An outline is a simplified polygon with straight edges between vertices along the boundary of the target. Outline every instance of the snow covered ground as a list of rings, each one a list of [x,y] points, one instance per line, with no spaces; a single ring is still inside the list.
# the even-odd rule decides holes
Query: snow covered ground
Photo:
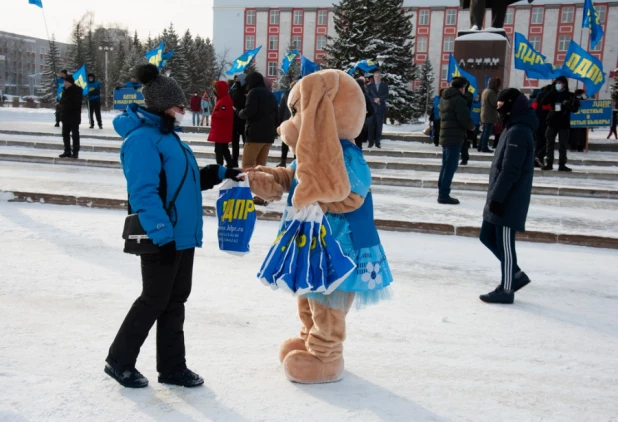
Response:
[[[614,250],[525,243],[519,243],[519,262],[534,281],[519,293],[513,306],[488,306],[476,297],[494,288],[498,279],[498,264],[476,239],[382,232],[382,238],[396,279],[394,300],[376,307],[350,313],[345,351],[347,372],[342,383],[306,387],[287,382],[277,361],[278,344],[299,329],[292,297],[270,290],[255,280],[255,274],[275,234],[276,223],[258,221],[250,255],[241,258],[218,252],[214,220],[205,218],[205,247],[197,252],[192,295],[188,303],[186,327],[188,364],[206,379],[205,387],[191,390],[160,385],[156,381],[153,332],[142,349],[137,367],[152,381],[150,387],[139,391],[123,389],[102,372],[107,349],[130,305],[140,292],[139,261],[122,253],[120,234],[125,213],[50,205],[0,202],[0,319],[3,325],[0,346],[0,421],[508,421],[616,421],[618,406],[618,291],[615,272],[618,253]]]

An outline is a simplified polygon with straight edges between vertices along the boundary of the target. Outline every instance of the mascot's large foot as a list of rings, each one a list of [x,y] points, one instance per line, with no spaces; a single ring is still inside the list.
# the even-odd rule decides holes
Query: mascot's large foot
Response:
[[[287,340],[281,345],[279,353],[279,359],[282,364],[288,354],[294,351],[298,350],[303,351],[307,351],[306,349],[305,340],[296,336],[295,338],[291,338]]]
[[[341,381],[344,369],[344,361],[342,356],[334,361],[326,363],[306,351],[297,350],[289,353],[283,362],[283,368],[288,379],[293,382],[304,384],[312,384],[329,383]]]

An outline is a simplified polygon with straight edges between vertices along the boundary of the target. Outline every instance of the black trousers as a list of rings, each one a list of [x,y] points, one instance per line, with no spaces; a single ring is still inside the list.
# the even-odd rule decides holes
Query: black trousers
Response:
[[[56,124],[59,124],[61,122],[61,118],[62,116],[60,108],[56,108],[55,112],[55,116]]]
[[[470,5],[470,12],[471,26],[476,25],[479,29],[483,29],[484,18],[486,11],[486,0],[471,0]],[[497,28],[503,28],[508,6],[507,1],[497,0],[492,1],[492,27]]]
[[[281,150],[281,163],[286,163],[289,151],[289,147],[286,143],[282,141]]]
[[[545,124],[541,124],[535,133],[535,143],[536,141],[535,150],[535,155],[538,160],[542,163],[547,153],[547,143],[546,132],[547,128]]]
[[[559,139],[559,165],[561,166],[566,165],[567,161],[567,150],[569,145],[569,141],[570,129],[567,128],[563,129],[558,129],[548,126],[546,131],[547,153],[547,165],[553,165],[554,159],[554,154],[556,137],[560,138]]]
[[[480,233],[480,240],[494,255],[500,261],[502,274],[501,285],[505,290],[513,290],[513,281],[516,274],[521,271],[517,263],[517,257],[515,245],[515,239],[516,231],[508,227],[496,225],[486,221],[483,221]]]
[[[437,148],[439,145],[440,129],[441,125],[441,121],[439,120],[434,120],[433,125],[433,136],[434,144]]]
[[[185,317],[185,304],[191,292],[194,255],[194,249],[177,251],[175,262],[170,266],[161,265],[159,254],[142,255],[141,262],[143,290],[139,298],[135,301],[124,320],[110,348],[106,361],[118,372],[134,367],[141,347],[146,339],[151,328],[157,322],[156,346],[157,350],[157,372],[165,374],[186,369],[184,333],[183,329]]]
[[[94,99],[96,100],[89,101],[89,118],[90,126],[92,127],[94,126],[94,122],[93,115],[96,115],[97,122],[99,127],[102,127],[101,112],[101,103],[100,99]]]
[[[235,166],[229,149],[229,145],[226,143],[215,143],[215,147],[216,161],[218,165],[223,165],[225,159],[226,167],[231,167]]]
[[[64,152],[69,153],[71,152],[71,135],[73,142],[73,154],[79,153],[80,147],[80,138],[79,127],[80,123],[77,121],[62,121],[62,133],[64,145]]]
[[[240,155],[240,139],[242,135],[243,145],[245,142],[245,121],[237,116],[235,116],[234,125],[234,131],[232,143],[232,158],[234,163],[238,163]]]

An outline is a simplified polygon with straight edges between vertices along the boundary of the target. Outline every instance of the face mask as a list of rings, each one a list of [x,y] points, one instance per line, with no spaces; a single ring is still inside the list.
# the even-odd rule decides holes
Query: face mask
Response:
[[[563,87],[564,87],[563,84],[557,83],[559,84],[554,85],[556,86],[556,90],[558,91],[562,91]]]
[[[181,124],[184,118],[184,114],[180,113],[174,112],[175,124],[177,126],[181,126]]]

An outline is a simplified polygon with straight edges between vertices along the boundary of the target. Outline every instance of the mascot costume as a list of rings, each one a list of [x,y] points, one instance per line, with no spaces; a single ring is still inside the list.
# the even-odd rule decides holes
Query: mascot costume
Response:
[[[302,326],[299,337],[289,339],[281,345],[279,357],[289,381],[307,384],[336,382],[342,378],[344,369],[343,348],[346,332],[346,316],[353,303],[360,307],[378,302],[389,297],[389,285],[393,279],[374,223],[370,170],[354,140],[362,130],[366,112],[365,98],[356,81],[343,71],[325,70],[303,77],[290,92],[287,103],[293,117],[280,126],[279,132],[283,140],[297,157],[289,168],[272,168],[260,166],[248,174],[254,194],[268,201],[280,200],[285,192],[289,192],[286,213],[315,204],[319,204],[343,253],[355,263],[356,267],[331,294],[309,293],[298,297],[298,312]]]

